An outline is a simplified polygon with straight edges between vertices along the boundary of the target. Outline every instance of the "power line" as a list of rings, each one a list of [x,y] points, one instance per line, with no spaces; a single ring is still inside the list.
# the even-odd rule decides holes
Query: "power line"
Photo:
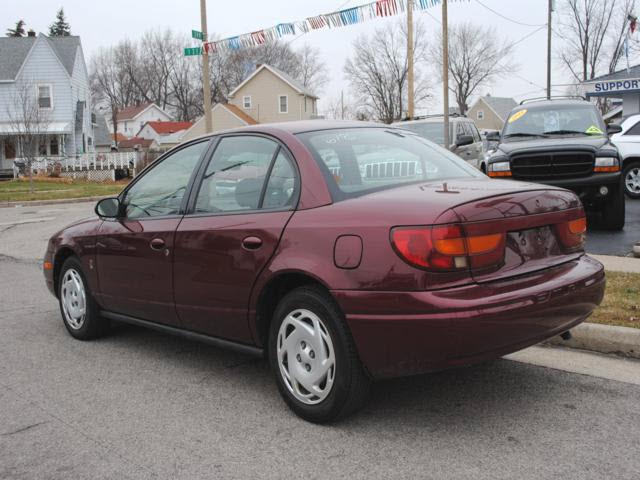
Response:
[[[478,4],[479,4],[486,9],[498,16],[508,21],[522,26],[535,27],[546,26],[546,24],[542,25],[538,24],[530,24],[518,21],[510,18],[489,7],[483,3],[479,0],[476,0]]]

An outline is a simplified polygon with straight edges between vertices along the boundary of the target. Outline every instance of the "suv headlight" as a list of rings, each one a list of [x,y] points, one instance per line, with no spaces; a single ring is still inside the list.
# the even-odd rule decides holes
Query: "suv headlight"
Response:
[[[510,163],[509,161],[496,161],[498,162],[489,163],[488,165],[487,174],[491,177],[507,177],[511,176]]]
[[[620,170],[619,160],[615,157],[596,157],[595,162],[594,168],[594,172],[616,172]]]

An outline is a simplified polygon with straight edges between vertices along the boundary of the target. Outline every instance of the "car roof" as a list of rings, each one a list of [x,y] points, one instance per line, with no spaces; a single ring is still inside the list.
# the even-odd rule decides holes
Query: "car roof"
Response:
[[[296,134],[315,131],[355,128],[396,128],[394,126],[380,123],[361,121],[323,120],[319,119],[315,120],[289,121],[288,122],[270,123],[259,124],[218,131],[200,136],[199,138],[205,138],[223,134],[238,133],[266,133],[264,134],[283,133]]]
[[[577,106],[582,105],[589,105],[595,108],[594,104],[586,100],[572,99],[555,100],[537,100],[529,102],[522,103],[512,109],[512,111],[525,109],[529,110],[534,109],[543,109],[557,107]]]
[[[398,122],[394,122],[393,125],[399,126],[407,124],[432,123],[443,123],[445,117],[441,116],[435,116],[431,117],[418,119],[402,121]],[[457,121],[460,122],[473,122],[473,120],[468,117],[462,116],[449,116],[449,122],[452,123]]]

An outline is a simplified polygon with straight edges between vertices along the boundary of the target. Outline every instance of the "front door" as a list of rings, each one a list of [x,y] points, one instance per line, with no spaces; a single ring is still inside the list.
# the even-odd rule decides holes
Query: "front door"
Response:
[[[186,146],[171,154],[150,168],[120,196],[124,211],[121,219],[104,222],[100,229],[98,241],[97,264],[99,283],[98,301],[107,310],[146,320],[171,325],[179,325],[173,298],[173,266],[175,233],[182,216],[186,201],[186,195],[198,164],[209,144],[208,140]]]
[[[13,167],[13,162],[16,157],[16,153],[15,144],[10,139],[4,139],[3,155],[2,164],[0,164],[0,168],[8,169]]]
[[[184,217],[178,228],[175,239],[175,259],[174,276],[176,308],[183,326],[190,330],[246,343],[252,343],[248,322],[249,300],[254,282],[274,253],[284,228],[292,214],[298,190],[298,182],[293,163],[275,141],[262,137],[245,135],[222,138],[204,174],[191,212]]]

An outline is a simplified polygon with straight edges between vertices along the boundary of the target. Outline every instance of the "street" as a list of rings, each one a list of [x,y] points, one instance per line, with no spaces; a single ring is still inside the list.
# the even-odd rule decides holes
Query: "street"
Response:
[[[56,302],[46,289],[38,262],[47,236],[64,223],[91,213],[92,203],[0,209],[0,288],[5,292],[0,320],[0,478],[282,478],[286,477],[333,478],[594,478],[635,479],[640,468],[640,414],[636,405],[640,394],[640,362],[587,354],[576,357],[561,349],[534,347],[511,357],[483,365],[375,384],[371,400],[361,413],[338,424],[323,427],[305,423],[290,412],[280,398],[266,362],[135,327],[116,325],[110,337],[90,343],[73,340],[63,327]]]

